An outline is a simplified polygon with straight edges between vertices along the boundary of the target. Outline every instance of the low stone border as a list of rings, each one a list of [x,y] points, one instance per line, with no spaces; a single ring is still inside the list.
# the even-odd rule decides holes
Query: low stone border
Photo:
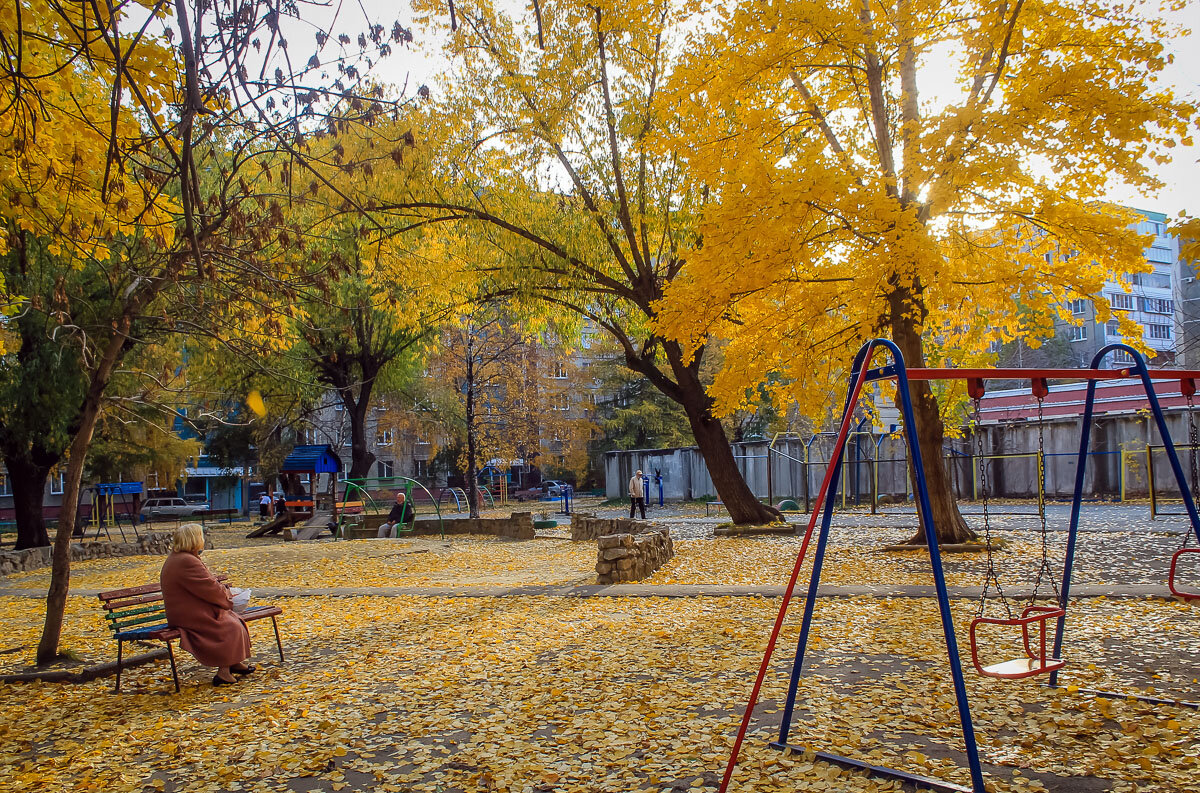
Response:
[[[135,542],[129,543],[101,542],[77,543],[71,545],[71,563],[95,559],[114,558],[138,555],[165,555],[170,552],[173,538],[172,533],[149,533],[140,536]],[[0,552],[0,577],[49,566],[51,562],[52,550],[49,546],[15,551]]]
[[[12,683],[40,681],[45,682],[83,683],[97,679],[116,675],[118,665],[113,661],[72,670],[48,670],[0,675],[0,683]],[[168,657],[167,648],[160,648],[122,659],[122,671]]]
[[[530,540],[536,537],[531,512],[513,512],[508,518],[443,518],[440,526],[437,518],[420,518],[415,521],[413,531],[403,533],[399,536],[424,536],[439,535],[444,528],[445,534],[476,535],[493,536],[517,540]],[[364,517],[361,527],[351,527],[346,530],[346,539],[366,539],[375,538],[378,528],[386,519],[386,515],[369,515]]]
[[[714,537],[733,537],[763,535],[772,536],[795,536],[799,530],[797,525],[784,523],[784,524],[741,525],[733,524],[725,524],[718,526],[714,529]]]
[[[939,552],[946,553],[980,553],[987,551],[987,545],[980,543],[938,543]],[[886,552],[928,551],[928,546],[924,544],[896,544],[881,547],[879,551]]]
[[[640,521],[623,518],[611,519],[597,518],[594,514],[576,512],[571,515],[571,539],[577,541],[587,541],[614,534],[643,534],[648,532],[661,531],[657,524],[646,521]]]
[[[647,578],[669,561],[674,555],[673,543],[666,528],[635,535],[631,534],[611,534],[598,538],[598,560],[595,568],[598,575],[597,581],[600,585],[638,581]]]

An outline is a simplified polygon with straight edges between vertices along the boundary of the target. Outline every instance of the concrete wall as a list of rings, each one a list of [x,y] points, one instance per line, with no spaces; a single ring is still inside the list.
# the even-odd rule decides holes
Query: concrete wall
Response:
[[[1120,498],[1123,486],[1127,497],[1144,497],[1149,495],[1146,446],[1162,446],[1161,438],[1151,417],[1123,415],[1097,418],[1093,424],[1084,492],[1088,498]],[[738,466],[755,496],[776,502],[789,497],[805,507],[805,496],[815,499],[833,451],[833,435],[820,435],[813,439],[779,439],[771,453],[769,482],[767,474],[767,440],[732,445]],[[661,469],[666,500],[713,498],[717,495],[697,447],[675,449],[607,452],[605,460],[607,498],[627,498],[627,481],[638,467],[651,477],[651,500],[658,500],[653,474]],[[906,443],[902,436],[861,435],[852,436],[844,459],[838,499],[847,505],[870,504],[873,477],[881,500],[899,501],[910,497]],[[1038,423],[1034,421],[986,425],[982,429],[984,455],[1029,455],[986,460],[984,473],[992,497],[1032,498],[1037,488]],[[1049,498],[1069,498],[1073,491],[1082,417],[1046,418],[1041,428],[1045,454],[1045,489]],[[974,435],[946,441],[944,460],[958,496],[969,499],[981,494]],[[1162,497],[1178,496],[1179,490],[1163,449],[1152,451],[1155,493]],[[1190,458],[1186,412],[1166,411],[1168,426],[1188,478]]]

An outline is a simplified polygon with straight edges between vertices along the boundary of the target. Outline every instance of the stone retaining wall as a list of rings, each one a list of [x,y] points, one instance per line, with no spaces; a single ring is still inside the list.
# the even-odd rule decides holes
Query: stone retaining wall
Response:
[[[571,539],[575,541],[595,540],[601,537],[616,534],[642,534],[662,530],[649,521],[639,521],[625,518],[611,519],[596,518],[594,514],[586,513],[574,513],[571,517]]]
[[[674,554],[673,542],[668,529],[662,528],[635,535],[626,533],[609,534],[598,538],[597,584],[608,584],[632,582],[647,578],[671,559]]]
[[[148,533],[131,543],[103,542],[91,542],[71,545],[71,563],[94,559],[113,558],[137,555],[165,555],[169,553],[172,545],[172,533]],[[17,551],[0,552],[0,576],[4,576],[48,566],[51,564],[52,547],[47,546]]]
[[[468,534],[494,536],[518,540],[529,540],[535,537],[531,512],[513,512],[508,518],[446,518],[441,521],[446,534]],[[351,528],[347,530],[347,539],[375,538],[378,527],[386,520],[386,515],[368,515],[363,518],[361,528]],[[440,534],[439,522],[437,518],[420,517],[415,521],[414,530],[405,534],[423,536]]]

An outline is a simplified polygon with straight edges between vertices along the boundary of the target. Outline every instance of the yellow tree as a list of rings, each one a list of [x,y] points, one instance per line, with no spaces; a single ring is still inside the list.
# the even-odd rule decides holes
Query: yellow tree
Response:
[[[500,290],[540,300],[595,323],[618,343],[626,365],[683,408],[716,488],[735,523],[762,523],[778,517],[774,510],[758,501],[743,479],[701,376],[702,344],[690,352],[652,328],[665,287],[681,271],[700,192],[675,154],[655,148],[655,141],[676,128],[674,112],[662,91],[690,25],[690,10],[666,0],[640,4],[570,0],[538,6],[529,17],[516,17],[490,0],[455,2],[456,31],[446,37],[453,78],[438,101],[447,125],[443,190],[427,190],[381,208],[418,223],[433,221],[484,224],[494,245],[513,254],[489,273]],[[435,23],[444,23],[446,8],[439,0],[422,0],[416,7]]]
[[[1160,39],[1172,33],[1163,23],[1147,18],[1144,5],[1092,0],[933,2],[926,0],[784,0],[773,4],[736,3],[707,34],[695,38],[674,87],[684,135],[663,141],[664,150],[686,150],[689,169],[709,190],[702,226],[684,273],[669,287],[660,328],[694,350],[716,336],[731,340],[713,392],[727,412],[745,403],[748,386],[767,381],[778,396],[799,399],[814,412],[863,339],[884,334],[897,344],[910,368],[969,359],[994,340],[1047,331],[1067,298],[1097,296],[1105,280],[1146,268],[1142,241],[1129,228],[1135,214],[1104,202],[1106,188],[1118,182],[1151,191],[1158,184],[1146,167],[1186,135],[1197,110],[1155,83],[1166,62]],[[911,385],[919,439],[940,536],[951,541],[969,537],[940,461],[944,427],[934,393],[926,382]],[[1109,306],[1096,303],[1103,320]]]
[[[5,223],[3,246],[23,251],[31,234],[71,266],[102,271],[103,294],[78,303],[53,306],[64,336],[80,347],[87,381],[73,421],[59,529],[55,538],[45,626],[36,657],[41,664],[56,657],[69,581],[70,540],[87,453],[115,370],[146,333],[188,331],[207,321],[203,306],[241,304],[245,316],[287,303],[286,285],[300,281],[319,289],[328,275],[320,268],[298,271],[273,267],[270,258],[289,232],[282,207],[297,198],[272,176],[280,153],[296,168],[306,166],[305,136],[318,124],[371,122],[386,105],[377,95],[360,94],[359,61],[385,54],[393,42],[406,42],[407,30],[371,24],[360,40],[368,55],[341,48],[336,76],[323,74],[320,59],[330,37],[321,30],[311,59],[298,58],[300,47],[290,51],[281,32],[281,15],[299,17],[303,4],[247,6],[238,0],[143,0],[102,4],[18,0],[0,7],[0,119],[7,135],[0,143],[0,216]],[[82,324],[89,302],[103,303],[107,317]],[[305,65],[293,71],[292,58]]]

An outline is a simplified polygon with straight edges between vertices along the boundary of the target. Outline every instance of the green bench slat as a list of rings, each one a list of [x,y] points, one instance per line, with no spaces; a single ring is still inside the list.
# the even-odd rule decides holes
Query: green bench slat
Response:
[[[117,621],[142,614],[161,611],[165,608],[160,601],[158,605],[153,605],[125,610],[115,610],[106,614],[105,618],[111,621]]]
[[[163,619],[165,615],[165,611],[161,610],[156,613],[144,616],[128,621],[113,622],[110,627],[115,632],[123,631],[127,628],[137,625],[158,621]]]

